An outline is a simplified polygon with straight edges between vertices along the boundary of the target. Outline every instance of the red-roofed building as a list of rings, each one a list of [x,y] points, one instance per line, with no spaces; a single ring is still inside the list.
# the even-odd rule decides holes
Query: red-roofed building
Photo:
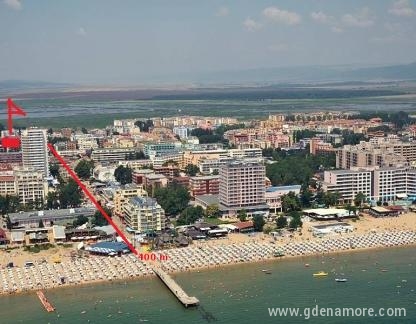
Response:
[[[254,225],[252,221],[246,221],[244,222],[240,222],[232,224],[233,225],[237,227],[237,231],[241,233],[250,232],[254,231]]]

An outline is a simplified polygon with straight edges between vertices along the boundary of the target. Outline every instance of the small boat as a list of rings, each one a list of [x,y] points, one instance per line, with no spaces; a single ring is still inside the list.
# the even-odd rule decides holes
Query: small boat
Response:
[[[335,278],[335,281],[338,282],[346,282],[349,280],[345,278]]]
[[[315,277],[323,277],[328,275],[328,273],[323,271],[319,271],[321,272],[315,273],[312,275]]]
[[[263,269],[262,272],[264,272],[266,274],[271,274],[271,270],[267,269]]]
[[[385,269],[381,269],[381,272],[387,272],[389,270]]]
[[[308,267],[311,265],[307,263],[303,266]]]

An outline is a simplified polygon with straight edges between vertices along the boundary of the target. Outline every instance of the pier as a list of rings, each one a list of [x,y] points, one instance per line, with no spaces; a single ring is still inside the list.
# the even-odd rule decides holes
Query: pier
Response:
[[[42,291],[38,290],[37,292],[36,290],[37,295],[47,312],[54,312],[55,310],[55,309],[49,301],[48,301],[46,297]]]
[[[186,307],[199,305],[199,301],[196,297],[192,297],[188,296],[186,292],[171,278],[169,274],[168,274],[158,266],[154,264],[153,269],[154,273],[158,276],[171,291],[184,306]]]

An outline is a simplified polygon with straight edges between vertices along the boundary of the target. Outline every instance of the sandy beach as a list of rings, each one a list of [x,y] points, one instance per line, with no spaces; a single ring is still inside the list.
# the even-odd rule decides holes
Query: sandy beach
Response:
[[[409,213],[399,217],[382,219],[369,216],[362,217],[356,222],[349,221],[355,228],[353,233],[334,234],[321,238],[314,237],[309,229],[313,225],[319,224],[323,222],[305,222],[301,233],[291,233],[275,239],[270,236],[261,233],[255,234],[230,234],[227,238],[204,241],[198,241],[185,248],[177,248],[154,252],[168,256],[168,260],[158,261],[165,271],[172,273],[224,266],[249,262],[260,262],[282,258],[353,251],[361,251],[367,249],[416,244],[416,213]],[[115,257],[97,256],[85,254],[71,256],[71,248],[58,247],[35,254],[25,251],[21,248],[0,252],[1,262],[4,268],[0,269],[0,294],[7,294],[16,293],[39,289],[47,289],[65,286],[96,283],[106,281],[131,279],[153,275],[151,264],[140,261],[135,255],[131,254]],[[24,267],[24,263],[30,260],[35,264],[30,267]],[[4,267],[9,262],[13,262],[16,266],[12,268]],[[56,262],[58,257],[61,262]]]

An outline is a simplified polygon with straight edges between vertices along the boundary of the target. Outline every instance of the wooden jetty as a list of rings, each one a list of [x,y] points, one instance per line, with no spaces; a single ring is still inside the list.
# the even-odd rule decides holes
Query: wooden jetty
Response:
[[[200,305],[199,304],[199,300],[195,297],[188,296],[186,292],[171,278],[171,276],[158,266],[157,265],[153,265],[153,270],[154,272],[170,290],[185,307],[194,306]]]
[[[43,291],[39,290],[35,292],[37,293],[37,295],[47,312],[54,312],[55,310],[55,309],[52,305],[48,300],[44,294]]]

